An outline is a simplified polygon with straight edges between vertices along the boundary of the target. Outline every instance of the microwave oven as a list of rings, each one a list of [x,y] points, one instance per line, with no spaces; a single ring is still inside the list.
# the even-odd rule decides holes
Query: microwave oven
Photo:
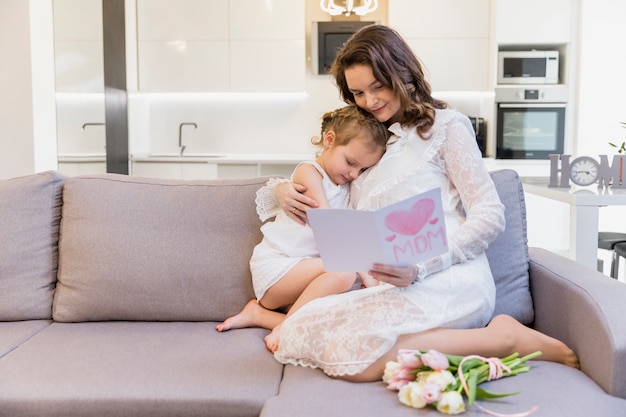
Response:
[[[497,80],[498,84],[557,84],[559,72],[559,51],[554,50],[544,51],[532,50],[534,51],[500,51],[498,54],[498,71]]]

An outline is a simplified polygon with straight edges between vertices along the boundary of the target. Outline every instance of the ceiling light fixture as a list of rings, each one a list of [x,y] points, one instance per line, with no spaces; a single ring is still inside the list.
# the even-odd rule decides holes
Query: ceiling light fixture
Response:
[[[337,5],[334,0],[320,0],[320,6],[322,10],[333,16],[341,15],[342,13],[349,17],[353,13],[359,16],[363,16],[370,12],[372,12],[376,10],[378,6],[378,0],[360,0],[360,5],[356,7],[354,5],[354,0],[344,0],[345,7]]]

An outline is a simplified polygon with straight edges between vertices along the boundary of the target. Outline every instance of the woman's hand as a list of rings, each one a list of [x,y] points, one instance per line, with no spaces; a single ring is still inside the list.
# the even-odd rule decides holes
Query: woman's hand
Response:
[[[306,210],[310,208],[317,208],[319,203],[303,194],[306,190],[305,186],[299,184],[295,184],[291,182],[284,182],[277,185],[275,191],[275,197],[280,206],[288,215],[299,223],[305,225],[307,221]]]
[[[374,264],[373,268],[368,273],[375,279],[382,282],[388,283],[397,287],[406,287],[412,284],[417,279],[419,271],[417,265],[412,265],[405,267],[397,267],[381,264]]]

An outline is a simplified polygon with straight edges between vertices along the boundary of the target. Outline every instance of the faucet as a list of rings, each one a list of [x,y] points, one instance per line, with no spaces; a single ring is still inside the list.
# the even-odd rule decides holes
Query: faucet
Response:
[[[185,123],[180,123],[179,128],[179,132],[178,145],[180,149],[180,156],[183,156],[183,153],[186,147],[182,144],[182,130],[183,126],[188,125],[194,126],[194,130],[197,129],[197,124],[192,122],[183,122]]]
[[[95,123],[87,122],[82,125],[82,130],[84,131],[87,126],[105,126],[105,123]]]
[[[85,131],[86,127],[89,126],[106,126],[106,124],[105,123],[95,122],[87,122],[83,124],[81,130],[84,131]],[[106,142],[103,148],[106,150]]]

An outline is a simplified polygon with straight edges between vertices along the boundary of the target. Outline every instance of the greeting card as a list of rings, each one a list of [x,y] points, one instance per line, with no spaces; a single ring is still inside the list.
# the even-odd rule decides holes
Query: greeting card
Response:
[[[418,263],[447,251],[447,241],[440,189],[436,188],[374,211],[367,211],[347,209],[313,209],[307,211],[310,226],[312,227],[324,267],[325,271],[348,272],[367,271],[376,263],[400,266],[405,266]]]

